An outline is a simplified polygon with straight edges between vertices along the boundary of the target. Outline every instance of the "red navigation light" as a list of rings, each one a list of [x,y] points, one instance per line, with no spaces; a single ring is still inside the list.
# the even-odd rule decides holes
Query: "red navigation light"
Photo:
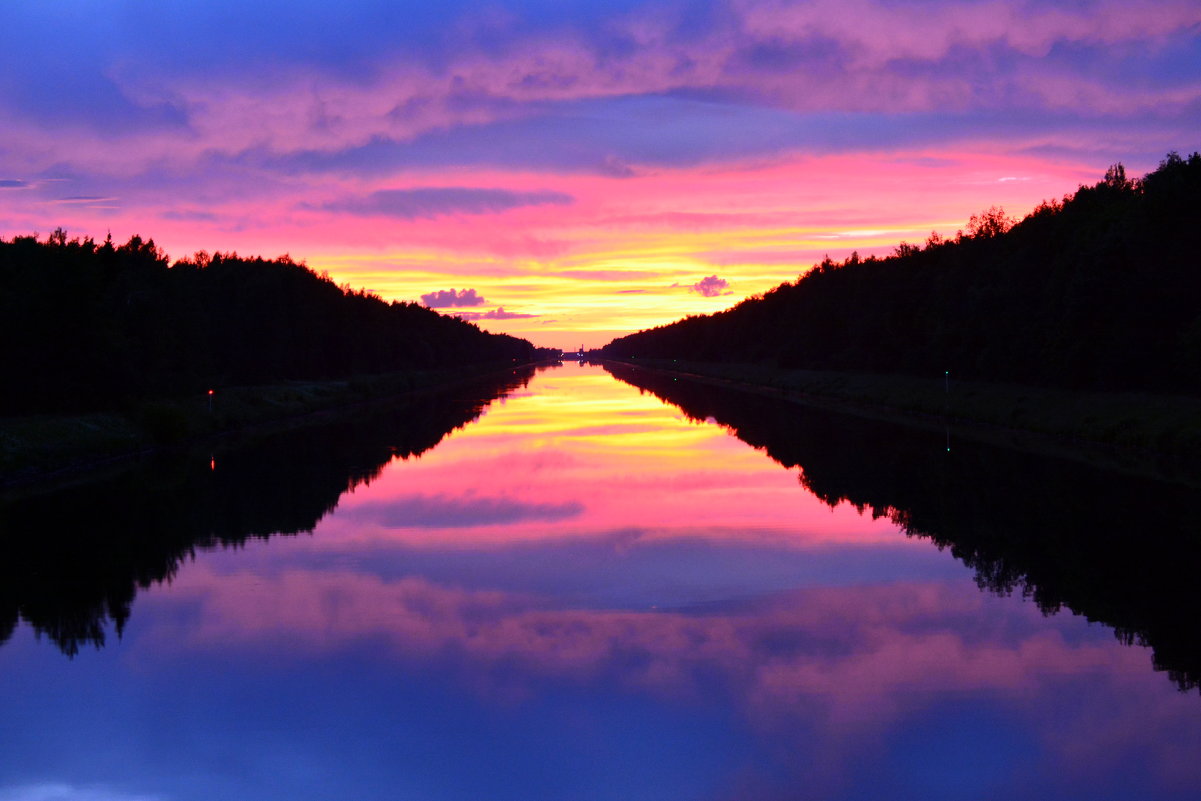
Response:
[[[213,389],[209,389],[207,393],[207,394],[211,396],[214,394],[214,390]]]

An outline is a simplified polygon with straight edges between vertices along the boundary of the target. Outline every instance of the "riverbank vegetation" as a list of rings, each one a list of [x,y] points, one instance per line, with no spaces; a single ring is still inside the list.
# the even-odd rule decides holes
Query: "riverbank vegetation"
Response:
[[[441,386],[558,355],[516,337],[487,333],[473,324],[412,303],[387,302],[372,294],[342,286],[285,256],[273,260],[203,253],[172,263],[153,241],[134,236],[124,245],[69,237],[60,228],[43,241],[33,235],[0,242],[0,434],[0,483],[101,459],[365,400]]]
[[[0,488],[40,481],[54,475],[69,475],[111,460],[251,429],[290,427],[349,414],[385,402],[409,402],[415,397],[424,397],[530,374],[535,367],[529,364],[514,367],[487,364],[405,371],[340,380],[283,382],[269,385],[227,387],[211,394],[133,399],[119,408],[95,412],[0,416]]]
[[[375,480],[392,460],[414,458],[436,446],[446,435],[478,418],[492,401],[526,385],[538,368],[528,366],[461,379],[452,389],[407,393],[383,403],[365,403],[346,411],[316,415],[299,427],[277,423],[226,437],[111,465],[110,469],[88,471],[85,480],[37,484],[11,492],[0,506],[0,639],[0,647],[22,621],[71,656],[86,646],[103,646],[107,633],[120,635],[137,594],[153,584],[170,579],[198,550],[240,546],[248,541],[311,531],[348,490]],[[252,398],[229,398],[213,413],[236,414],[237,408],[267,399],[261,391]],[[308,387],[314,401],[333,388]]]
[[[373,294],[344,287],[285,256],[271,260],[202,252],[172,263],[153,241],[134,236],[125,245],[69,238],[60,228],[43,242],[32,236],[0,241],[0,369],[6,388],[0,396],[0,415],[58,412],[79,413],[123,408],[150,398],[186,398],[229,386],[265,385],[284,381],[327,381],[394,372],[532,361],[542,355],[526,340],[482,331],[475,324],[412,303],[386,302]]]
[[[1016,224],[996,207],[976,216],[953,239],[932,235],[923,246],[901,243],[888,258],[851,256],[838,264],[828,258],[795,280],[717,314],[693,317],[614,340],[601,350],[604,357],[623,359],[678,359],[692,362],[753,365],[768,369],[831,371],[914,376],[942,382],[944,378],[1077,390],[1201,395],[1201,227],[1201,154],[1183,158],[1173,153],[1142,179],[1128,179],[1122,164],[1112,166],[1101,182],[1042,205]]]
[[[606,361],[604,367],[620,379],[636,384],[656,379],[635,377],[641,374],[659,374],[661,382],[708,384],[780,398],[807,406],[832,409],[874,419],[957,431],[957,435],[1021,450],[1052,454],[1104,467],[1201,484],[1201,397],[1137,392],[1096,392],[944,378],[938,379],[841,371],[811,371],[743,364],[697,363],[675,360],[638,359],[631,361]]]

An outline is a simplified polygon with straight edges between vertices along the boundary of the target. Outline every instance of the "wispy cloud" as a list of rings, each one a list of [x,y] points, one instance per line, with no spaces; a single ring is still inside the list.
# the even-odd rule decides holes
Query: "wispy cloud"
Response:
[[[34,784],[0,787],[0,801],[161,801],[163,797],[128,793],[101,786],[82,786],[59,782],[46,782]]]
[[[430,219],[446,215],[462,214],[473,215],[503,212],[523,206],[554,205],[566,205],[572,202],[572,197],[562,192],[548,191],[520,192],[501,189],[454,187],[422,187],[406,189],[387,189],[374,192],[364,198],[353,198],[330,202],[324,205],[324,210],[367,216],[381,216],[405,219]]]
[[[55,199],[53,202],[60,204],[68,204],[66,205],[81,204],[85,205],[89,204],[110,203],[117,200],[117,198],[109,196],[79,195],[77,196],[69,196]]]
[[[456,314],[461,318],[468,320],[499,320],[524,319],[537,317],[539,315],[534,314],[510,312],[505,310],[502,306],[498,306],[495,310],[491,310],[486,312],[460,312]]]

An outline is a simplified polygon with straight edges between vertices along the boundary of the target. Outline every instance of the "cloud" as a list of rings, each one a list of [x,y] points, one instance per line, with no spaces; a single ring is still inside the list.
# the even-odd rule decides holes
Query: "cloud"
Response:
[[[712,275],[704,278],[696,284],[689,287],[690,291],[698,293],[705,297],[716,297],[721,295],[732,294],[728,291],[729,285],[728,281],[715,275]]]
[[[364,171],[387,172],[390,163],[372,160],[374,142],[414,150],[411,158],[461,156],[463,163],[533,164],[541,159],[615,175],[637,172],[630,165],[746,157],[740,146],[770,152],[803,137],[809,125],[771,114],[777,109],[805,114],[1024,113],[1042,133],[1067,143],[1073,134],[1042,123],[1041,113],[1065,112],[1082,125],[1093,119],[1117,143],[1104,114],[1140,123],[1145,112],[1187,108],[1196,98],[1196,28],[1201,16],[1194,0],[1099,0],[1087,3],[931,3],[929,14],[889,0],[736,0],[720,3],[577,3],[506,7],[504,23],[459,2],[402,12],[373,0],[349,0],[330,8],[307,3],[304,13],[288,13],[286,3],[238,4],[222,1],[184,9],[172,4],[152,14],[156,37],[133,37],[129,19],[65,19],[47,4],[18,4],[6,22],[25,33],[1,52],[0,108],[6,119],[4,148],[15,160],[45,167],[62,163],[177,171],[213,152],[235,158],[256,150],[281,159],[332,156],[363,147]],[[1192,128],[1183,117],[1143,136],[1177,145]],[[895,148],[891,130],[876,125],[870,132],[869,147]],[[650,108],[674,101],[700,103],[688,115]],[[491,125],[501,130],[463,137],[463,131]],[[925,141],[947,138],[931,127]],[[203,65],[184,55],[204,51]],[[521,138],[521,125],[539,136]]]
[[[171,210],[161,213],[164,219],[186,221],[215,222],[219,217],[216,213],[195,210]]]
[[[533,318],[539,316],[535,314],[518,313],[505,311],[503,306],[498,306],[497,309],[486,312],[462,312],[458,313],[459,317],[466,320],[475,320],[480,319],[497,320],[518,319]]]
[[[0,787],[0,801],[157,801],[160,797],[114,791],[110,787],[80,786],[63,783],[43,783],[4,787]]]
[[[466,289],[458,293],[455,288],[450,289],[432,292],[421,296],[422,303],[430,308],[467,307],[479,306],[486,302],[484,298],[477,294],[475,289]]]
[[[297,648],[331,648],[369,636],[380,636],[407,658],[445,653],[449,645],[482,672],[497,664],[521,668],[513,675],[535,683],[550,675],[592,677],[610,672],[629,684],[676,693],[698,688],[720,675],[744,713],[767,722],[824,708],[835,718],[872,727],[945,692],[991,692],[1043,688],[1057,679],[1112,670],[1116,679],[1145,671],[1146,655],[1105,638],[1074,636],[1070,617],[1048,624],[1032,606],[1015,608],[1003,627],[985,632],[962,633],[990,602],[974,589],[935,583],[812,588],[780,594],[748,606],[708,607],[708,614],[611,609],[553,608],[531,594],[443,585],[415,575],[391,580],[379,576],[288,569],[271,580],[271,592],[246,599],[248,583],[235,576],[188,575],[180,592],[202,592],[202,622],[185,633],[172,633],[173,642],[256,642],[283,636]]]
[[[118,198],[112,197],[84,195],[78,196],[70,196],[56,199],[54,202],[61,204],[82,204],[105,203],[114,201]]]
[[[518,192],[502,189],[455,187],[422,187],[407,189],[390,189],[373,192],[365,198],[336,201],[323,205],[324,210],[367,216],[384,216],[405,219],[429,219],[450,214],[484,214],[504,212],[518,207],[544,205],[569,205],[574,199],[563,192],[550,191]]]
[[[557,276],[584,280],[607,281],[624,281],[632,279],[652,279],[660,277],[662,273],[642,270],[604,269],[591,270],[583,269],[570,269],[558,271]]]
[[[24,188],[29,186],[28,182],[14,179],[0,179],[0,189],[19,188]]]

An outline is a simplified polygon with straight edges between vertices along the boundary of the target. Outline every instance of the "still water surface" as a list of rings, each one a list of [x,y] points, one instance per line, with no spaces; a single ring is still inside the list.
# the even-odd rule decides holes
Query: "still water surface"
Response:
[[[1120,538],[1131,551],[1191,525],[1196,491],[1104,475],[966,444],[947,454],[943,432],[900,430],[638,375],[570,365],[475,391],[154,465],[145,471],[10,504],[3,511],[4,584],[0,654],[0,800],[223,799],[1195,799],[1201,796],[1201,701],[1195,689],[1195,630],[1166,615],[1193,586],[1121,589],[1110,570],[1145,573],[1132,555],[1104,556],[1085,543]]]

